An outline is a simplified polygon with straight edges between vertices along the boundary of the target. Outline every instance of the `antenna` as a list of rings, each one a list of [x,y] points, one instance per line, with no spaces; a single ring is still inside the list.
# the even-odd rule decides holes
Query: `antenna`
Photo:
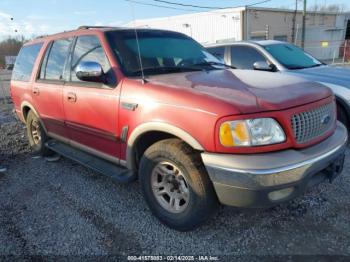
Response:
[[[138,57],[140,65],[142,80],[142,84],[148,83],[145,77],[143,67],[141,55],[140,48],[136,26],[135,14],[134,7],[133,3],[130,2],[131,7],[132,11],[132,15],[134,27],[135,36],[136,40],[138,55]]]

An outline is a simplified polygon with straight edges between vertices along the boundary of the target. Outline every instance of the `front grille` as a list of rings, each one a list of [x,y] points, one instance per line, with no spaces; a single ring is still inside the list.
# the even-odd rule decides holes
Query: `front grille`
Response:
[[[335,116],[336,118],[335,109],[335,103],[329,103],[313,109],[312,110],[299,113],[292,116],[291,121],[292,127],[296,141],[300,144],[308,142],[328,132],[334,126]]]

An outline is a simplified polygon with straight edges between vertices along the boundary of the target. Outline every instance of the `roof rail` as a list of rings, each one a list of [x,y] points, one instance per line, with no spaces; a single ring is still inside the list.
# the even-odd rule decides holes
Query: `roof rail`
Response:
[[[40,35],[35,37],[34,39],[39,39],[44,38],[50,35],[47,34],[45,35]]]
[[[117,27],[109,26],[94,26],[82,25],[84,26],[79,26],[78,29],[83,29],[98,28],[115,28]]]

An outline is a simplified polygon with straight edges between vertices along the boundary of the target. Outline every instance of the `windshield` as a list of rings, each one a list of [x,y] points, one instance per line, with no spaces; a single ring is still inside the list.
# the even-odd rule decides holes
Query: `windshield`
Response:
[[[138,29],[137,34],[141,59],[143,68],[145,74],[150,75],[201,70],[211,70],[223,68],[219,60],[212,55],[199,44],[192,39],[180,33],[166,31]],[[135,34],[135,30],[128,30],[110,31],[106,32],[107,39],[121,66],[124,73],[128,76],[141,76],[141,70],[138,52],[137,42]]]
[[[268,52],[280,63],[284,66],[289,69],[301,69],[319,66],[323,64],[315,58],[308,54],[298,47],[294,45],[286,43],[282,44],[274,44],[263,46],[267,52]]]

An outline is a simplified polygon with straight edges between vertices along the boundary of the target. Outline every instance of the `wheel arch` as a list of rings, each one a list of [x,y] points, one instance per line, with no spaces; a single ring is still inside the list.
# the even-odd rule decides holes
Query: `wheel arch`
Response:
[[[183,141],[196,150],[200,151],[204,151],[203,147],[194,137],[184,130],[171,124],[159,122],[149,122],[140,125],[133,130],[128,139],[127,144],[127,150],[126,155],[127,165],[128,169],[137,170],[138,166],[138,158],[142,156],[143,152],[150,146],[156,142],[169,138],[177,138]],[[140,143],[143,139],[146,143]],[[141,147],[141,153],[138,149],[140,150]]]
[[[36,115],[40,122],[40,123],[47,134],[47,130],[43,122],[38,113],[38,112],[32,104],[26,101],[25,101],[21,103],[21,112],[23,116],[23,120],[26,122],[26,121],[29,111],[31,111]]]
[[[348,121],[350,122],[350,105],[344,100],[345,99],[341,97],[336,95],[335,98],[336,96],[336,103],[340,105],[345,111]]]

